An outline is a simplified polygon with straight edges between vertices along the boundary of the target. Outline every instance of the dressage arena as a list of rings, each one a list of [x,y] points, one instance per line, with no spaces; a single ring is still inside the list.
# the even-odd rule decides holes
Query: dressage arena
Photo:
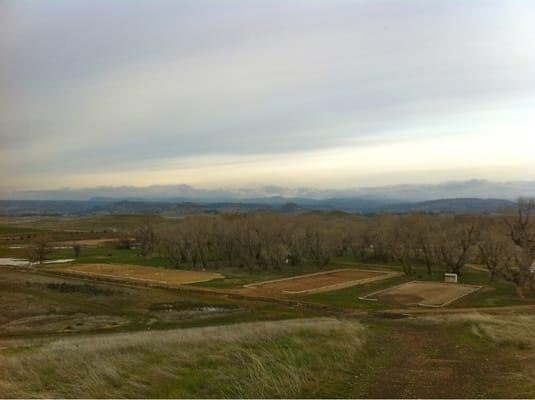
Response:
[[[276,292],[288,294],[294,294],[317,293],[326,292],[390,278],[401,275],[401,273],[375,270],[345,269],[340,269],[329,271],[267,281],[247,285],[243,286],[250,289],[256,289],[269,292]]]
[[[225,278],[222,274],[215,273],[177,270],[153,267],[146,267],[133,265],[117,264],[82,264],[56,269],[58,271],[76,275],[130,282],[136,282],[150,284],[159,284],[169,286],[176,286]]]
[[[381,301],[393,304],[411,306],[417,305],[431,307],[443,307],[448,305],[480,289],[481,286],[468,285],[448,283],[430,282],[412,281],[395,286],[390,288],[375,292],[360,298],[364,300]]]

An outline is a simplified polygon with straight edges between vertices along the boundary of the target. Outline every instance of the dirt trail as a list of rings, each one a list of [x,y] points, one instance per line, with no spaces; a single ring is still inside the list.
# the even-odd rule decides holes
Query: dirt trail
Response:
[[[504,306],[478,307],[449,308],[437,308],[429,309],[425,308],[403,309],[392,309],[388,312],[395,313],[404,313],[414,315],[437,314],[448,314],[471,313],[477,312],[497,314],[500,313],[507,313],[535,311],[535,304],[530,304],[526,305]]]
[[[489,269],[481,265],[471,264],[467,264],[466,267],[471,269],[484,272],[489,273]]]
[[[391,266],[386,266],[381,264],[367,263],[363,263],[347,261],[337,261],[336,264],[347,266],[351,266],[356,268],[369,267],[386,270],[392,270]],[[466,264],[466,267],[475,270],[488,273],[488,269],[485,266],[477,264]]]
[[[338,265],[351,266],[355,268],[370,267],[374,268],[375,269],[387,271],[393,271],[392,266],[390,266],[382,264],[369,263],[365,263],[346,261],[336,261],[335,264]]]
[[[481,384],[482,378],[486,378],[488,372],[481,362],[478,355],[466,350],[467,344],[458,344],[445,332],[441,332],[435,329],[432,334],[420,326],[404,325],[396,329],[390,330],[388,340],[394,342],[399,349],[397,358],[390,363],[380,376],[374,379],[366,397],[373,398],[469,398],[485,397],[485,387]]]

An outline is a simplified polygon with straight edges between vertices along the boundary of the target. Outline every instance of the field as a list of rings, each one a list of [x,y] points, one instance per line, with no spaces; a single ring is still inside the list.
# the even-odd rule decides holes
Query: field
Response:
[[[271,292],[279,292],[291,294],[319,293],[336,290],[357,285],[386,279],[400,275],[399,273],[373,270],[343,269],[335,270],[286,278],[255,283],[244,286],[246,287]]]
[[[444,307],[480,289],[480,286],[475,286],[458,284],[431,282],[424,282],[412,281],[376,292],[369,294],[361,298],[367,300],[379,300],[398,305],[403,305],[407,306],[416,305],[431,307]]]
[[[81,264],[57,269],[55,271],[77,275],[118,280],[129,282],[138,282],[150,284],[159,284],[171,287],[175,287],[187,284],[202,282],[223,278],[222,274],[207,272],[197,272],[145,267],[133,265],[113,264]]]
[[[210,324],[233,323],[260,319],[265,320],[297,317],[307,314],[302,312],[297,313],[287,309],[280,309],[269,304],[246,303],[217,297],[186,295],[163,289],[120,285],[109,282],[96,281],[24,271],[24,272],[0,267],[0,347],[11,347],[11,343],[18,343],[21,339],[48,338],[52,335],[69,335],[81,332],[96,334],[100,333],[122,331],[154,330]]]
[[[336,256],[322,269],[311,263],[277,269],[221,266],[184,264],[177,270],[161,254],[143,255],[139,249],[117,248],[116,240],[127,235],[141,218],[110,216],[79,220],[79,231],[75,219],[32,219],[29,225],[21,222],[14,225],[18,230],[50,235],[53,246],[46,260],[75,258],[71,265],[45,264],[27,268],[0,268],[0,397],[73,397],[222,398],[227,397],[436,398],[535,397],[535,359],[532,355],[535,300],[529,293],[523,300],[516,296],[514,285],[501,279],[490,280],[484,267],[471,265],[463,271],[460,284],[444,284],[442,273],[427,274],[423,265],[414,265],[414,276],[406,276],[398,263]],[[24,258],[32,240],[24,236],[0,244],[0,257]],[[77,257],[70,246],[75,241],[83,247]]]
[[[397,321],[372,319],[360,322],[348,319],[317,318],[207,326],[200,328],[171,329],[147,332],[138,331],[84,336],[55,337],[29,342],[14,341],[11,346],[0,350],[0,392],[5,397],[88,397],[207,398],[241,397],[272,398],[288,397],[409,398],[498,398],[507,397],[532,398],[535,394],[535,359],[531,350],[533,345],[530,333],[535,327],[534,318],[517,316],[496,317],[477,314],[464,314],[452,317],[424,317]]]

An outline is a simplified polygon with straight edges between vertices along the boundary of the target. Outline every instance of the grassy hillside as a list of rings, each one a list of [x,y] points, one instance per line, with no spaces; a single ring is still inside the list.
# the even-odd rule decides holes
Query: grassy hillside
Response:
[[[141,331],[102,335],[65,338],[46,338],[26,343],[4,342],[0,354],[0,393],[6,397],[125,397],[196,398],[249,397],[390,398],[532,398],[535,394],[535,362],[532,333],[535,328],[534,317],[521,315],[495,316],[476,314],[464,314],[453,316],[430,316],[401,320],[369,319],[362,322],[321,318],[252,323],[146,332]]]
[[[359,323],[326,319],[312,319],[280,322],[264,322],[241,325],[158,332],[140,332],[101,337],[97,340],[91,338],[69,339],[18,350],[0,357],[0,392],[9,397],[152,397],[288,397],[333,396],[345,386],[348,391],[348,369],[357,359],[365,338],[364,328]],[[323,384],[326,372],[330,375],[333,386]]]

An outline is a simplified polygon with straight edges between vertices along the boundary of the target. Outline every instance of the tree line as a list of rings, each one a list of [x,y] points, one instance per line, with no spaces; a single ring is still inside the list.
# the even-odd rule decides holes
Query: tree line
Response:
[[[516,212],[501,216],[447,215],[383,215],[368,217],[349,215],[285,215],[265,213],[237,215],[193,216],[163,224],[154,224],[149,219],[135,233],[143,255],[156,254],[166,258],[175,268],[222,268],[273,269],[290,268],[308,263],[324,269],[334,257],[352,256],[358,260],[400,264],[407,276],[415,275],[415,266],[424,266],[427,274],[450,272],[462,275],[467,264],[474,263],[486,266],[490,279],[502,278],[514,283],[519,296],[523,297],[526,287],[535,291],[535,284],[533,262],[535,258],[535,226],[533,219],[535,200],[520,200]]]

